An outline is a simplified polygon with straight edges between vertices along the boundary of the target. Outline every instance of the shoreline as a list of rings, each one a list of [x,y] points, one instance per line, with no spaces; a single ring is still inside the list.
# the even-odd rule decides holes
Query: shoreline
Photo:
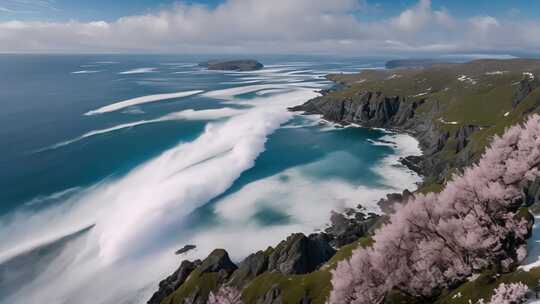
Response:
[[[244,257],[236,264],[230,260],[227,252],[222,249],[216,249],[202,262],[204,264],[211,260],[217,260],[216,251],[220,250],[219,255],[222,259],[224,251],[226,264],[236,265],[228,273],[220,284],[224,284],[229,280],[243,282],[247,284],[259,274],[272,271],[273,267],[285,267],[283,266],[272,266],[270,262],[275,254],[285,258],[281,265],[288,265],[297,263],[298,259],[302,260],[313,254],[312,251],[333,252],[319,257],[319,262],[309,263],[299,269],[277,270],[285,274],[309,274],[321,271],[320,267],[329,260],[342,249],[364,237],[371,235],[373,231],[385,222],[393,210],[393,206],[409,199],[424,180],[424,176],[404,164],[401,159],[408,157],[423,157],[423,152],[420,141],[409,132],[397,132],[396,129],[368,127],[357,124],[348,124],[343,128],[356,127],[376,130],[386,133],[383,137],[369,144],[388,146],[394,151],[382,159],[372,170],[383,173],[384,181],[405,180],[406,186],[394,185],[390,182],[384,188],[370,187],[373,191],[369,198],[359,196],[360,203],[354,207],[345,206],[339,210],[331,210],[328,219],[310,232],[291,232],[287,238],[263,251],[253,250],[251,254]],[[181,285],[175,279],[175,274],[181,273],[190,261],[183,259],[182,265],[171,275],[159,283],[159,288],[152,296],[148,303],[157,304],[177,291]],[[261,259],[268,260],[266,268],[251,274],[245,274],[243,269],[255,267],[253,259]],[[333,124],[333,127],[339,129],[340,123],[324,119],[323,115],[318,115],[317,123]],[[200,267],[189,264],[190,273]],[[315,99],[325,96],[319,91],[312,90],[319,95]],[[293,112],[290,107],[285,109],[295,115],[304,115]],[[297,248],[298,242],[307,244]],[[197,294],[201,291],[191,290]],[[415,142],[411,148],[411,141]],[[357,191],[363,191],[360,187]]]

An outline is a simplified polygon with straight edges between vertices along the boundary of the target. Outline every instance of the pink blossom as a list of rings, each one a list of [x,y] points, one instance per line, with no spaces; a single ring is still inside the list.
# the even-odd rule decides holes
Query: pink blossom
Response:
[[[241,296],[241,292],[237,289],[232,287],[228,287],[226,286],[220,288],[217,293],[211,292],[209,297],[208,304],[242,304]]]
[[[395,290],[414,297],[430,297],[438,291],[461,282],[474,273],[492,264],[506,270],[526,257],[526,247],[517,245],[524,244],[527,236],[527,222],[517,216],[521,195],[520,186],[523,182],[540,177],[540,116],[534,115],[524,124],[511,127],[501,136],[496,136],[477,164],[465,169],[463,173],[455,175],[440,194],[418,195],[396,211],[390,218],[390,223],[380,228],[373,237],[374,241],[373,247],[356,249],[349,260],[340,262],[334,271],[332,280],[333,288],[329,299],[329,303],[359,303],[364,304],[381,303],[389,291]]]
[[[490,304],[518,304],[526,302],[526,295],[529,289],[525,284],[519,282],[517,283],[511,283],[507,284],[503,283],[499,285],[499,287],[495,290],[493,295],[489,303]]]

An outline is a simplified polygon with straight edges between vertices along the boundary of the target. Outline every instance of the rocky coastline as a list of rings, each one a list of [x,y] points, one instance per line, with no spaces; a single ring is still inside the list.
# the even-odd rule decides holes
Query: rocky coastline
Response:
[[[389,71],[360,73],[351,76],[342,74],[326,76],[336,84],[332,89],[319,91],[322,95],[288,110],[321,115],[323,119],[344,125],[355,124],[370,128],[382,128],[414,136],[419,143],[424,155],[404,157],[400,162],[423,177],[424,179],[417,192],[437,191],[456,172],[474,163],[482,153],[483,147],[477,137],[493,134],[505,128],[494,123],[445,121],[445,115],[454,105],[448,103],[440,93],[452,90],[449,83],[452,76],[456,87],[463,84],[461,80],[455,81],[456,74],[479,70],[483,74],[496,70],[519,66],[530,66],[530,62],[513,61],[484,61],[413,70],[399,70],[400,76]],[[325,230],[307,236],[301,233],[293,234],[276,246],[250,255],[237,265],[233,263],[224,249],[216,249],[203,261],[183,261],[177,270],[159,284],[159,289],[148,302],[149,304],[206,303],[210,292],[222,286],[231,286],[243,291],[243,298],[250,303],[272,304],[285,303],[323,303],[328,291],[329,270],[336,261],[346,258],[352,249],[369,243],[374,230],[387,221],[396,204],[404,204],[416,194],[406,190],[401,193],[393,193],[377,202],[384,214],[367,214],[360,205],[354,209],[347,209],[342,213],[332,212],[329,226]],[[516,110],[515,116],[519,119],[540,107],[539,100],[529,101],[530,96],[540,85],[536,79],[528,77],[512,88],[513,99],[508,101],[511,108]],[[449,78],[440,85],[435,81],[423,80],[427,84],[413,92],[403,90],[402,94],[395,94],[402,89],[386,89],[389,80],[405,76],[416,82],[435,72]],[[535,181],[523,186],[523,199],[530,210],[540,209],[540,181]],[[286,293],[284,280],[295,280],[301,277],[303,286],[303,293],[290,298],[291,292]],[[323,282],[320,286],[310,280],[314,277]],[[540,61],[535,63],[540,72]],[[324,290],[313,291],[320,287]]]

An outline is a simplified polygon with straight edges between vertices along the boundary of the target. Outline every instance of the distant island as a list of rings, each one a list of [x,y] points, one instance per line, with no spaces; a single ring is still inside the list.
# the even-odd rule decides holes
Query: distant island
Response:
[[[451,62],[438,59],[399,59],[397,60],[390,60],[385,63],[385,68],[389,69],[402,68],[412,68],[416,69],[427,68],[431,67],[435,65],[444,64],[448,64]]]
[[[209,70],[216,70],[237,71],[250,71],[262,69],[264,66],[263,64],[255,60],[249,59],[244,59],[240,60],[210,60],[199,64],[200,67],[205,67]]]

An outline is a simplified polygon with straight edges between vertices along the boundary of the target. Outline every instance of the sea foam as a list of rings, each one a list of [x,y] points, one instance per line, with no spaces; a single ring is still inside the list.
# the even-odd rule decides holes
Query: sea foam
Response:
[[[93,110],[87,112],[83,115],[90,115],[101,114],[115,111],[126,108],[132,106],[164,100],[179,98],[190,96],[204,92],[200,90],[193,90],[191,91],[186,91],[173,93],[159,94],[150,95],[138,97],[122,101],[112,104]]]

